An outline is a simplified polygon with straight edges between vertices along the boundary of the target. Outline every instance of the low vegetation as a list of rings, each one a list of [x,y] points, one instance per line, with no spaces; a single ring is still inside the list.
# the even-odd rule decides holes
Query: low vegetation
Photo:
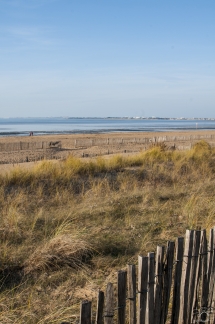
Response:
[[[83,299],[95,297],[99,287],[103,289],[108,281],[115,281],[115,272],[132,262],[136,263],[138,254],[145,254],[150,251],[154,251],[157,245],[166,245],[166,241],[184,235],[186,229],[210,228],[214,225],[215,213],[215,151],[204,141],[197,143],[189,152],[167,151],[165,146],[155,146],[147,151],[129,157],[117,156],[86,161],[71,157],[59,163],[44,161],[29,170],[14,168],[12,172],[0,176],[0,307],[0,323],[7,324],[11,323],[42,324],[68,322],[76,323],[79,315],[79,301]]]

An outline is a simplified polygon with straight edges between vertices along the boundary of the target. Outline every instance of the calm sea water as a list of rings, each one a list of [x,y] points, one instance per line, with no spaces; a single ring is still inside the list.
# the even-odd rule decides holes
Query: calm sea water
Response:
[[[64,118],[15,118],[1,119],[0,117],[0,136],[24,136],[29,135],[29,131],[33,131],[35,135],[53,134],[86,133],[113,132],[141,132],[158,131],[191,130],[201,129],[202,130],[215,130],[215,121],[189,120],[159,120],[123,119],[81,118],[68,119]]]

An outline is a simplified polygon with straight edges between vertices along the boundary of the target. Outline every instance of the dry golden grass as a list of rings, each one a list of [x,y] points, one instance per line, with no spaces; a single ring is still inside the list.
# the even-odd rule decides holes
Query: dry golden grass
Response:
[[[24,265],[25,273],[26,274],[37,271],[55,270],[65,266],[69,266],[73,268],[78,268],[82,267],[84,260],[92,254],[89,243],[83,241],[83,240],[72,237],[70,234],[64,234],[62,235],[58,235],[54,237],[47,242],[40,245],[26,261]]]
[[[215,151],[205,142],[199,142],[188,152],[166,151],[163,147],[157,146],[133,156],[128,157],[118,156],[108,159],[100,158],[84,162],[71,156],[61,163],[43,162],[31,169],[25,170],[18,168],[0,177],[0,283],[0,323],[32,323],[58,323],[65,321],[74,323],[79,319],[79,299],[94,298],[98,287],[103,288],[108,280],[113,280],[116,269],[124,268],[127,262],[137,262],[137,254],[156,250],[156,244],[166,245],[166,241],[184,235],[186,229],[204,228],[208,230],[214,225],[215,215]]]

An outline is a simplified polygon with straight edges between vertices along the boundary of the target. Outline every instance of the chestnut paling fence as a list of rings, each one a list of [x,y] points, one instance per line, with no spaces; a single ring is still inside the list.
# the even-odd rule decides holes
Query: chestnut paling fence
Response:
[[[83,138],[77,139],[74,142],[74,146],[77,147],[89,147],[99,145],[97,146],[106,145],[113,145],[134,144],[132,143],[139,144],[143,144],[147,145],[152,143],[173,142],[188,142],[192,143],[201,140],[214,141],[215,137],[215,135],[201,135],[179,136],[168,136],[150,137],[152,138],[146,137],[129,137],[131,138],[121,136],[121,138],[117,137],[105,138],[95,138],[87,139]]]
[[[202,140],[206,140],[214,142],[215,138],[215,135],[201,135],[179,136],[162,136],[149,138],[143,137],[135,137],[127,138],[122,136],[122,138],[117,137],[105,138],[84,138],[74,139],[71,145],[72,148],[97,146],[111,145],[136,144],[145,144],[145,145],[153,143],[172,142],[190,142],[191,144],[196,141]],[[26,150],[39,150],[53,148],[61,148],[61,141],[53,142],[48,142],[44,141],[38,142],[23,142],[19,142],[9,143],[0,143],[0,152],[14,152]]]
[[[52,159],[61,158],[61,156],[56,156],[56,153],[60,152],[62,146],[60,141],[55,141],[49,142],[45,141],[41,142],[23,142],[19,142],[9,143],[0,143],[0,164],[11,163],[17,163],[37,161],[45,159]]]
[[[45,159],[51,160],[52,159],[60,159],[68,157],[71,153],[81,157],[93,157],[101,155],[116,153],[112,147],[113,146],[117,146],[117,153],[130,153],[139,152],[148,149],[153,144],[165,143],[167,149],[172,150],[188,150],[192,148],[193,144],[201,140],[207,140],[212,147],[215,147],[215,135],[201,135],[179,136],[163,136],[148,138],[142,136],[129,138],[122,135],[122,138],[117,137],[103,138],[99,137],[89,138],[80,138],[72,140],[69,145],[67,143],[66,147],[62,147],[61,141],[49,142],[48,141],[38,142],[34,141],[28,142],[0,143],[0,164],[11,163],[17,163],[37,161]],[[80,150],[92,148],[97,146],[97,152],[79,152]],[[99,147],[101,152],[98,152]]]
[[[210,232],[208,241],[205,230],[198,231],[190,230],[186,231],[185,240],[182,236],[175,241],[177,242],[168,241],[166,251],[163,246],[158,246],[156,253],[150,253],[146,256],[138,256],[138,269],[135,269],[135,265],[128,265],[126,270],[118,271],[116,288],[112,283],[108,283],[105,292],[99,290],[96,309],[92,312],[92,302],[86,300],[81,302],[80,313],[80,324],[87,324],[93,323],[102,324],[110,324],[118,322],[120,324],[128,323],[133,324],[162,324],[166,323],[177,324],[206,323],[215,324],[215,318],[214,306],[215,296],[215,254],[214,250],[215,246],[215,226]]]
[[[54,142],[47,142],[43,141],[39,142],[23,142],[19,141],[21,142],[4,143],[0,143],[0,152],[13,152],[31,150],[40,150],[52,148],[59,148],[61,147],[61,143],[60,141]]]

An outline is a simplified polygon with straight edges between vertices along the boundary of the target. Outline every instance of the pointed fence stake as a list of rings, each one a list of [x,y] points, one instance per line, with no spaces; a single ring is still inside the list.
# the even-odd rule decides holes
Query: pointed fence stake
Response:
[[[149,252],[151,253],[148,253],[148,285],[147,300],[146,319],[146,324],[154,324],[154,294],[155,276],[155,255],[153,252]]]
[[[193,239],[194,231],[192,230],[187,230],[186,232],[185,241],[184,256],[183,260],[182,273],[181,283],[180,298],[181,300],[179,314],[179,323],[182,324],[189,324],[191,323],[187,323],[187,308],[188,304],[189,284],[190,276],[191,262],[193,247]]]
[[[129,309],[129,324],[136,324],[136,272],[135,265],[129,265],[127,266],[128,280],[128,291]]]
[[[103,322],[103,316],[104,300],[104,292],[99,290],[98,292],[97,303],[96,321],[96,324],[102,324]]]
[[[114,297],[113,284],[108,282],[106,292],[105,305],[104,320],[104,324],[111,324],[113,323],[114,311]]]
[[[163,282],[163,269],[164,251],[164,247],[162,246],[157,246],[156,261],[155,280],[155,296],[154,315],[154,322],[159,324],[160,323],[161,313],[162,298]]]
[[[138,256],[138,303],[137,322],[139,324],[145,324],[146,308],[147,296],[147,292],[148,284],[147,286],[148,280],[148,257]]]
[[[118,324],[125,324],[126,306],[126,300],[127,282],[127,271],[118,271]]]
[[[81,302],[80,317],[80,324],[91,324],[91,302],[86,300]]]
[[[174,255],[175,243],[171,241],[170,240],[167,244],[166,259],[164,266],[164,279],[163,288],[162,305],[161,324],[162,324],[166,323],[168,312],[169,302],[170,298],[171,286],[172,282],[173,264]]]
[[[173,298],[172,313],[171,324],[179,324],[179,318],[180,300],[180,292],[181,284],[182,268],[183,264],[184,246],[184,239],[185,238],[181,237],[176,240],[176,262],[174,283],[173,292]]]

